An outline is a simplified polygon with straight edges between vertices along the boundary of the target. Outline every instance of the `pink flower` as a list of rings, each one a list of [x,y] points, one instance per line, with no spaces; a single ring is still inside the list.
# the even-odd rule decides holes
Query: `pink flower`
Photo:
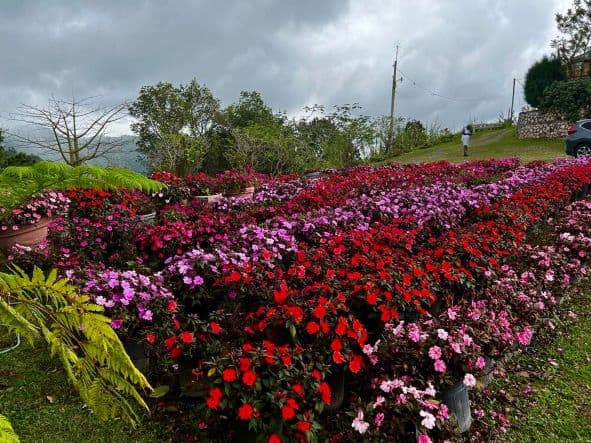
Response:
[[[408,333],[408,338],[412,341],[416,343],[420,341],[421,337],[420,331],[416,324],[413,323],[408,325],[409,332]]]
[[[418,443],[432,443],[432,441],[428,436],[424,434],[420,434],[418,438]]]
[[[442,355],[441,348],[437,346],[434,346],[430,348],[428,354],[431,359],[436,360],[440,359],[441,355]]]
[[[465,386],[470,388],[475,386],[476,384],[476,379],[472,374],[468,373],[466,374],[465,374],[463,382]]]
[[[525,327],[522,332],[517,334],[517,339],[518,341],[521,345],[526,346],[530,343],[533,333],[530,327]]]
[[[436,360],[434,364],[434,369],[438,372],[444,373],[446,370],[446,366],[443,360]]]
[[[381,425],[384,419],[384,413],[381,413],[381,412],[377,414],[375,420],[374,418],[374,423],[378,429]]]
[[[479,356],[476,361],[476,362],[475,366],[479,369],[483,369],[486,365],[486,363],[485,359],[481,356]]]
[[[437,329],[437,333],[439,338],[444,341],[448,339],[448,332],[443,329]]]

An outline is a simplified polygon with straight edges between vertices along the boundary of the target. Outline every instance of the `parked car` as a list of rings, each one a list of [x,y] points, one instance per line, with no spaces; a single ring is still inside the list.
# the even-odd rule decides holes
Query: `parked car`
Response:
[[[583,119],[567,129],[568,135],[565,140],[566,146],[566,154],[577,157],[583,155],[591,155],[591,119]]]

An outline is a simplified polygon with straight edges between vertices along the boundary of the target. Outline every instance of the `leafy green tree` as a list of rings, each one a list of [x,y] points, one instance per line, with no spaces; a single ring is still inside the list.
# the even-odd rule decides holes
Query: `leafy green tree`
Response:
[[[524,89],[525,98],[528,104],[533,107],[539,107],[545,89],[554,83],[565,79],[564,72],[560,60],[555,58],[551,59],[544,57],[531,66],[526,75]]]
[[[281,115],[274,114],[271,108],[265,104],[259,91],[241,91],[239,101],[229,106],[224,110],[223,114],[228,125],[233,128],[244,128],[255,125],[263,125],[271,123],[283,123],[283,119]]]
[[[551,46],[556,49],[558,58],[560,59],[567,70],[568,78],[572,79],[577,78],[582,78],[584,74],[584,68],[582,62],[582,58],[589,56],[591,51],[591,0],[574,0],[572,8],[569,8],[565,14],[556,13],[555,19],[560,35],[551,41]]]
[[[540,109],[549,112],[555,112],[564,116],[568,121],[573,122],[591,113],[591,79],[578,79],[569,81],[557,82],[549,86],[545,91],[540,104]]]
[[[362,115],[354,115],[360,107],[357,103],[352,105],[347,104],[340,106],[335,106],[333,112],[326,114],[323,106],[316,105],[307,109],[309,116],[298,123],[298,131],[308,146],[309,152],[319,156],[319,161],[325,166],[341,167],[355,164],[372,149],[376,135],[374,124],[369,117]]]
[[[176,87],[169,83],[159,83],[154,86],[143,86],[138,97],[129,108],[130,115],[138,120],[131,125],[132,130],[139,136],[137,143],[140,152],[144,154],[150,169],[166,169],[178,172],[193,172],[186,168],[187,162],[194,166],[199,165],[205,152],[210,146],[209,134],[219,118],[219,102],[207,87],[193,79],[189,84]],[[159,152],[164,149],[165,153]]]
[[[224,140],[220,147],[223,151],[222,155],[228,164],[233,168],[246,169],[252,168],[258,171],[273,174],[277,174],[304,170],[309,164],[314,163],[314,159],[310,157],[306,144],[297,137],[296,124],[281,113],[274,113],[270,107],[264,102],[259,92],[255,91],[242,91],[237,102],[227,107],[222,113],[221,123],[226,131],[225,136],[219,137]]]

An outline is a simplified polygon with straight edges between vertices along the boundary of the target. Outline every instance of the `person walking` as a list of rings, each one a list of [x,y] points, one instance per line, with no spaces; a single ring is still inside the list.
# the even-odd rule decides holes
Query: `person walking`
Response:
[[[468,156],[468,149],[470,141],[470,139],[472,131],[472,126],[469,124],[462,129],[461,134],[461,139],[463,147],[463,154],[464,156]]]

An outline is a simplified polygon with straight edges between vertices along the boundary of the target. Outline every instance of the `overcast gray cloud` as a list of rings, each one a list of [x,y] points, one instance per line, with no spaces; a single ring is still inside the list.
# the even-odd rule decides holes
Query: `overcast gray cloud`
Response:
[[[510,107],[512,78],[522,79],[531,63],[550,51],[549,41],[555,34],[554,13],[571,5],[569,0],[314,0],[75,1],[7,0],[0,5],[0,53],[2,57],[0,114],[5,117],[21,103],[44,104],[49,96],[101,96],[105,104],[135,98],[141,86],[159,82],[186,83],[195,78],[209,87],[225,106],[236,100],[242,89],[257,89],[272,108],[297,115],[304,106],[316,103],[328,105],[358,102],[369,115],[388,114],[394,45],[400,42],[399,75],[404,79],[398,84],[397,115],[456,128],[469,119],[493,120]],[[520,86],[516,94],[516,109],[524,104]]]

